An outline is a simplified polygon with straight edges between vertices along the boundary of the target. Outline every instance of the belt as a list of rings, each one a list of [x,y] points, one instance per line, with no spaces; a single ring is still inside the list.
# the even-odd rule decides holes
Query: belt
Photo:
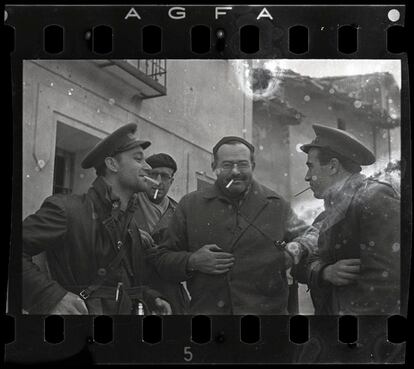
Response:
[[[121,283],[116,286],[101,286],[95,289],[91,292],[86,292],[89,286],[85,285],[69,286],[64,286],[64,288],[80,296],[84,300],[91,298],[97,298],[110,299],[119,302],[119,310],[125,313],[132,311],[134,307],[133,300],[139,300],[143,305],[145,311],[151,311],[148,307],[144,292],[148,287],[144,285],[129,287],[124,287]]]

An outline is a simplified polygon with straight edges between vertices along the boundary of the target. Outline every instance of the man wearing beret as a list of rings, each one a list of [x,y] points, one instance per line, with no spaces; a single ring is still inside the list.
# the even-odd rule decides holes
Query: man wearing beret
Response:
[[[281,196],[252,179],[255,165],[253,146],[243,138],[231,136],[222,139],[214,146],[212,168],[216,174],[218,180],[209,188],[187,194],[181,199],[171,220],[166,234],[160,245],[160,251],[155,260],[156,267],[160,273],[176,281],[186,280],[191,297],[189,314],[233,314],[237,315],[252,314],[272,315],[287,314],[288,300],[288,285],[285,271],[304,254],[317,243],[313,233],[299,237],[308,227],[295,216],[288,203]],[[285,246],[284,242],[294,241]]]
[[[83,169],[95,168],[97,177],[86,194],[80,195],[55,195],[47,198],[36,213],[27,217],[23,222],[22,238],[23,242],[23,309],[33,314],[149,314],[153,313],[168,314],[172,312],[170,306],[157,291],[153,290],[146,284],[147,278],[145,255],[151,252],[151,243],[142,237],[133,215],[137,207],[137,193],[145,191],[147,187],[145,177],[151,168],[144,160],[144,151],[151,143],[147,141],[141,141],[135,135],[137,125],[132,123],[121,127],[96,145],[87,155],[82,162]],[[32,261],[32,257],[46,250],[50,276],[43,274]]]
[[[160,184],[153,183],[147,187],[147,191],[139,193],[137,198],[139,205],[134,215],[139,228],[149,233],[157,245],[160,242],[167,229],[170,220],[177,206],[177,202],[167,195],[174,180],[174,175],[177,170],[177,165],[174,159],[169,155],[165,153],[159,153],[147,157],[146,161],[152,168],[148,176],[155,180]],[[161,292],[166,299],[171,305],[173,314],[184,314],[188,308],[189,298],[185,288],[179,283],[164,279],[153,269],[150,279],[154,288]]]
[[[342,130],[318,125],[313,125],[317,137],[309,144],[304,145],[300,148],[306,153],[308,170],[305,176],[316,198],[324,200],[325,209],[316,219],[314,224],[320,231],[317,251],[308,257],[308,284],[310,288],[316,314],[386,315],[399,313],[400,292],[400,197],[391,185],[364,176],[360,173],[362,165],[372,165],[375,161],[375,157],[366,147],[350,134]]]

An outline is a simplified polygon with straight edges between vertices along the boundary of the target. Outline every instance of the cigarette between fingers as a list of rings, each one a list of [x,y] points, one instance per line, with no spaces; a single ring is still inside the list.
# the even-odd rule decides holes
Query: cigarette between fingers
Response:
[[[233,178],[226,186],[226,188],[229,188],[231,186],[234,181]]]

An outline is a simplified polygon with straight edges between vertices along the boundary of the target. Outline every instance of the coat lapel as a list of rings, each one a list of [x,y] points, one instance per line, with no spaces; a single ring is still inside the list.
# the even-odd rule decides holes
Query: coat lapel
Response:
[[[239,209],[240,213],[239,222],[240,232],[234,239],[232,243],[232,249],[236,246],[237,242],[241,239],[243,234],[252,226],[261,232],[263,236],[267,234],[266,232],[262,230],[260,224],[255,224],[257,219],[270,203],[270,198],[279,198],[273,192],[267,191],[255,181],[253,181],[248,193],[246,197],[242,203]],[[272,239],[269,235],[268,238],[270,240]]]
[[[242,215],[249,223],[253,223],[254,221],[269,203],[269,202],[262,188],[260,188],[256,182],[253,182],[246,197],[242,203],[239,209]]]

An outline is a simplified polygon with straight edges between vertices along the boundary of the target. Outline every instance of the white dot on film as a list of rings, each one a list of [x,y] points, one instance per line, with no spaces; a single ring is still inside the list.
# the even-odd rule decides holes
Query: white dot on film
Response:
[[[392,245],[392,249],[394,252],[398,252],[400,249],[400,245],[399,243],[395,243]]]
[[[310,178],[314,181],[316,181],[318,179],[316,175],[315,175]]]
[[[305,101],[310,101],[310,96],[309,95],[305,95],[304,98]]]
[[[362,106],[362,102],[358,100],[357,99],[354,103],[355,108],[360,108]]]
[[[396,9],[391,9],[388,13],[388,19],[392,22],[397,22],[400,18],[400,12]]]

